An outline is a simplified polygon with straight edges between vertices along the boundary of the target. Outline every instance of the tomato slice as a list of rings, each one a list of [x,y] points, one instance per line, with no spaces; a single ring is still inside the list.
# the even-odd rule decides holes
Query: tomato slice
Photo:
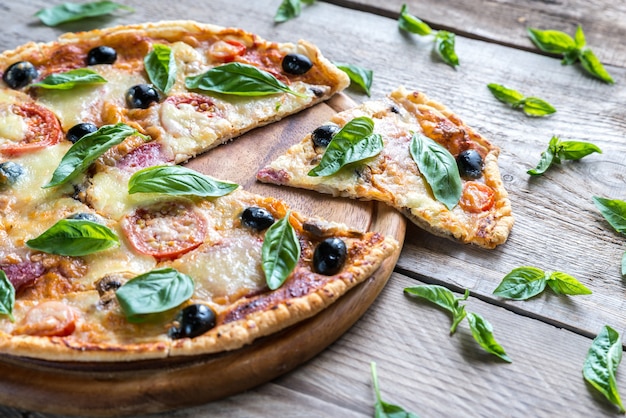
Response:
[[[459,203],[462,208],[468,212],[477,213],[488,210],[493,206],[495,199],[495,193],[493,189],[485,184],[474,181],[469,181],[464,184],[461,198]]]
[[[179,109],[181,104],[187,104],[193,106],[196,111],[205,114],[210,117],[219,116],[220,113],[216,107],[214,101],[210,97],[194,93],[188,93],[184,94],[179,94],[168,97],[164,102],[173,104]]]
[[[158,259],[173,259],[196,248],[201,245],[207,232],[206,220],[187,202],[175,200],[157,203],[147,207],[139,208],[122,220],[122,228],[128,240],[134,249],[140,253],[153,256]]]
[[[60,124],[54,113],[42,106],[32,103],[11,104],[10,111],[24,119],[27,126],[27,131],[20,141],[10,141],[0,146],[0,153],[11,156],[16,156],[25,153],[38,150],[60,142],[63,138],[63,132]]]
[[[209,53],[213,59],[223,62],[232,62],[236,57],[244,54],[247,48],[244,44],[238,41],[234,40],[219,40],[211,45],[209,49]]]
[[[19,333],[38,336],[67,336],[75,331],[76,312],[70,306],[58,301],[47,301],[38,304],[30,309],[26,314],[18,330]]]

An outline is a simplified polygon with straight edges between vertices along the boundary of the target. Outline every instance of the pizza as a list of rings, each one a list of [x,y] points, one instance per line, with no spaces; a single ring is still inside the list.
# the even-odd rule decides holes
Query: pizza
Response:
[[[464,123],[445,106],[428,98],[425,94],[400,87],[383,100],[367,102],[357,107],[336,114],[331,120],[317,128],[258,173],[257,178],[264,182],[313,190],[324,193],[357,199],[381,201],[399,210],[417,225],[435,234],[487,248],[493,248],[505,242],[514,223],[509,199],[501,178],[497,162],[500,149]]]
[[[303,40],[296,44],[274,44],[242,30],[188,22],[177,21],[128,26],[64,35],[58,41],[42,44],[30,43],[0,55],[0,276],[0,353],[49,361],[114,362],[215,353],[239,348],[317,314],[352,288],[372,276],[386,258],[398,251],[399,244],[392,238],[296,212],[279,199],[250,193],[227,179],[216,179],[178,164],[237,137],[244,132],[279,119],[320,102],[346,87],[349,79],[322,56],[317,48]]]

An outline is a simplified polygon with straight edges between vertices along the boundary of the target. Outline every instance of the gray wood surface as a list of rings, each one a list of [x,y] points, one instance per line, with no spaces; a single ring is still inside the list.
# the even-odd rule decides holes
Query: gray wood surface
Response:
[[[624,157],[626,130],[626,43],[626,10],[623,3],[604,0],[541,1],[483,0],[409,1],[411,12],[435,26],[457,32],[457,50],[461,64],[455,71],[432,53],[432,40],[398,32],[396,19],[401,0],[335,2],[347,7],[321,2],[303,8],[300,18],[276,26],[272,21],[279,0],[240,2],[214,0],[209,2],[126,0],[137,12],[97,22],[99,26],[169,19],[188,19],[240,27],[277,41],[311,40],[332,60],[357,64],[375,71],[372,99],[381,97],[400,84],[419,90],[451,107],[464,121],[502,148],[499,163],[517,222],[507,243],[492,251],[462,245],[432,236],[409,225],[403,251],[391,281],[369,311],[347,334],[310,362],[281,378],[231,398],[161,416],[191,417],[196,416],[373,416],[373,399],[369,363],[377,362],[383,397],[425,417],[455,416],[580,417],[616,415],[616,410],[586,385],[581,374],[582,363],[593,338],[603,325],[610,325],[623,335],[626,330],[626,286],[620,274],[620,259],[626,248],[624,237],[612,231],[592,204],[591,196],[626,199],[626,165]],[[472,338],[465,323],[454,336],[448,336],[449,317],[437,308],[404,297],[402,288],[422,283],[439,283],[456,291],[471,290],[468,309],[482,314],[493,324],[496,337],[514,361],[508,365],[481,351]],[[579,66],[562,66],[558,59],[537,52],[526,38],[525,26],[564,30],[572,34],[577,24],[582,23],[589,44],[617,82],[612,87],[586,75]],[[505,302],[491,294],[506,272],[523,265],[568,272],[592,289],[593,295],[569,297],[546,294],[526,302]],[[42,27],[31,17],[39,8],[63,1],[32,0],[28,2],[0,1],[0,49],[12,48],[29,40],[52,41],[64,30],[79,30],[74,24],[60,29]],[[593,141],[605,152],[554,168],[541,178],[531,179],[525,172],[535,165],[553,134],[569,140]],[[495,100],[485,86],[493,81],[552,102],[559,112],[547,118],[533,120]],[[21,417],[22,411],[0,406],[0,416]],[[618,371],[618,387],[626,398],[626,371]],[[358,103],[368,97],[351,88],[347,93]],[[33,417],[52,416],[32,412]]]

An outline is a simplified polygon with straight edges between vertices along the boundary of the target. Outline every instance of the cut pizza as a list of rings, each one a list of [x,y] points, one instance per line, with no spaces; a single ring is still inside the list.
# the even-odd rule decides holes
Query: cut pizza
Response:
[[[383,100],[367,102],[357,107],[338,113],[327,123],[320,126],[258,173],[259,181],[314,190],[324,193],[357,199],[382,201],[400,210],[414,223],[438,235],[450,237],[465,243],[472,243],[487,248],[493,248],[505,242],[513,225],[510,203],[502,181],[497,163],[499,149],[464,123],[446,107],[431,100],[422,93],[399,88]]]

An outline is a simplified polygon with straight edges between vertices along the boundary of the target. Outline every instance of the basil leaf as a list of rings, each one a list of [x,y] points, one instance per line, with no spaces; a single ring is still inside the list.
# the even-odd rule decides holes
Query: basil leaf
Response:
[[[361,161],[375,156],[381,152],[383,148],[382,136],[378,134],[373,134],[374,123],[371,118],[362,116],[355,118],[349,122],[334,136],[324,152],[319,164],[308,172],[308,176],[328,176],[337,172],[343,167],[348,164]]]
[[[419,418],[415,413],[405,411],[402,407],[384,402],[381,397],[376,369],[376,363],[371,361],[371,370],[372,378],[376,400],[374,405],[375,411],[375,418]]]
[[[493,335],[493,329],[490,323],[480,315],[475,313],[470,312],[467,316],[470,328],[473,336],[480,346],[488,352],[495,355],[505,361],[511,363],[512,361],[506,354],[504,349],[495,339]]]
[[[154,166],[139,170],[132,175],[128,183],[128,194],[143,193],[161,193],[171,195],[191,195],[203,197],[217,197],[226,195],[233,191],[239,186],[235,183],[223,182],[184,167],[178,166]]]
[[[434,285],[420,285],[413,287],[403,289],[405,293],[423,298],[435,304],[451,313],[453,316],[453,322],[450,329],[450,334],[454,334],[459,323],[464,319],[467,314],[465,310],[465,306],[459,305],[459,302],[466,300],[469,296],[469,292],[467,289],[463,298],[458,298],[448,289],[442,286]]]
[[[595,55],[590,49],[584,48],[580,55],[580,60],[582,65],[585,70],[593,76],[609,84],[614,84],[614,80]]]
[[[406,4],[403,4],[401,9],[400,14],[398,21],[399,29],[422,36],[430,34],[432,30],[430,26],[415,16],[408,13],[408,8]]]
[[[568,52],[569,50],[576,49],[576,42],[567,34],[563,32],[554,30],[547,30],[543,31],[538,29],[528,28],[528,34],[533,43],[542,51],[555,54],[563,54]]]
[[[278,289],[285,281],[294,270],[300,257],[301,250],[299,241],[294,229],[289,222],[290,212],[289,210],[284,218],[271,225],[266,231],[262,247],[262,267],[265,274],[268,287],[272,290]]]
[[[105,226],[95,222],[85,220],[71,219],[62,219],[55,224],[35,239],[28,240],[26,243],[29,248],[52,254],[68,256],[82,256],[105,250],[115,246],[119,245],[119,240],[115,233]]]
[[[625,413],[625,409],[618,392],[616,379],[615,375],[622,356],[622,346],[618,332],[608,326],[604,326],[601,331],[593,341],[584,363],[582,372],[585,380],[588,382],[601,393],[612,403],[618,407],[621,413]]]
[[[626,202],[621,200],[612,200],[595,196],[593,196],[593,201],[595,205],[606,220],[618,233],[626,234]]]
[[[116,296],[124,314],[130,322],[140,322],[145,319],[144,315],[163,312],[179,305],[188,300],[193,294],[195,285],[192,278],[172,268],[161,268],[138,276],[125,283],[116,291]]]
[[[68,90],[82,85],[102,84],[108,82],[101,75],[92,70],[83,68],[78,68],[62,73],[52,74],[48,76],[41,81],[30,85],[32,87],[38,87],[46,89],[63,90]]]
[[[141,134],[137,130],[123,123],[119,123],[115,125],[106,125],[101,127],[95,132],[86,135],[73,145],[64,156],[59,165],[54,172],[52,178],[49,183],[42,187],[47,188],[64,184],[84,171],[100,156],[110,148],[120,143],[129,136],[134,135],[140,136],[146,139],[148,138]]]
[[[524,98],[524,95],[515,90],[507,88],[505,86],[493,83],[487,84],[487,86],[491,92],[496,98],[502,102],[513,105],[513,107],[519,106]]]
[[[586,39],[582,29],[582,25],[578,25],[575,35],[574,39],[576,44],[577,49],[582,49],[586,44]]]
[[[547,279],[547,283],[554,292],[558,294],[573,295],[577,295],[592,294],[592,291],[576,279],[569,275],[562,272],[552,272]]]
[[[626,252],[625,252],[622,257],[621,264],[621,272],[622,276],[626,276]]]
[[[523,105],[522,109],[526,115],[539,117],[544,116],[555,113],[556,109],[552,105],[545,101],[541,99],[534,97],[528,97],[523,100]]]
[[[234,62],[217,66],[200,75],[187,77],[185,80],[185,84],[188,89],[196,89],[229,95],[246,96],[262,96],[275,94],[283,92],[289,93],[301,97],[307,97],[307,96],[293,91],[286,85],[267,72],[259,69],[251,65]]]
[[[576,63],[580,58],[581,52],[581,50],[577,49],[573,49],[568,51],[563,54],[563,60],[561,61],[562,65],[572,65]]]
[[[334,65],[348,75],[352,83],[357,85],[364,90],[367,95],[370,96],[370,90],[373,80],[373,70],[368,70],[358,66],[350,64],[335,63]]]
[[[594,144],[588,142],[578,141],[563,141],[558,143],[558,153],[559,157],[565,160],[578,160],[582,158],[595,152],[598,153],[602,153],[601,149]]]
[[[281,23],[299,16],[301,12],[301,3],[310,4],[314,3],[315,0],[283,0],[276,12],[274,18],[274,23]]]
[[[410,152],[420,171],[431,188],[436,199],[442,203],[450,210],[459,203],[462,192],[462,184],[456,161],[447,149],[433,140],[420,134],[414,132],[410,146]]]
[[[39,10],[35,15],[47,26],[56,26],[60,24],[84,19],[86,18],[107,15],[119,9],[134,13],[134,8],[111,1],[98,1],[80,4],[72,3],[65,3],[52,7]]]
[[[525,300],[540,294],[545,288],[547,280],[544,271],[534,267],[525,266],[514,269],[503,278],[501,282],[493,292],[493,294],[504,298],[516,300]]]
[[[3,270],[0,270],[0,315],[8,315],[11,321],[14,322],[13,311],[15,300],[15,289],[13,285],[8,278]]]
[[[154,44],[153,49],[149,54],[144,57],[144,63],[146,71],[151,82],[160,90],[164,93],[167,93],[172,87],[176,80],[176,61],[170,47],[160,44]]]
[[[455,67],[459,65],[459,60],[457,55],[455,51],[455,34],[450,32],[444,31],[438,31],[435,37],[435,48],[440,57],[450,66]]]

